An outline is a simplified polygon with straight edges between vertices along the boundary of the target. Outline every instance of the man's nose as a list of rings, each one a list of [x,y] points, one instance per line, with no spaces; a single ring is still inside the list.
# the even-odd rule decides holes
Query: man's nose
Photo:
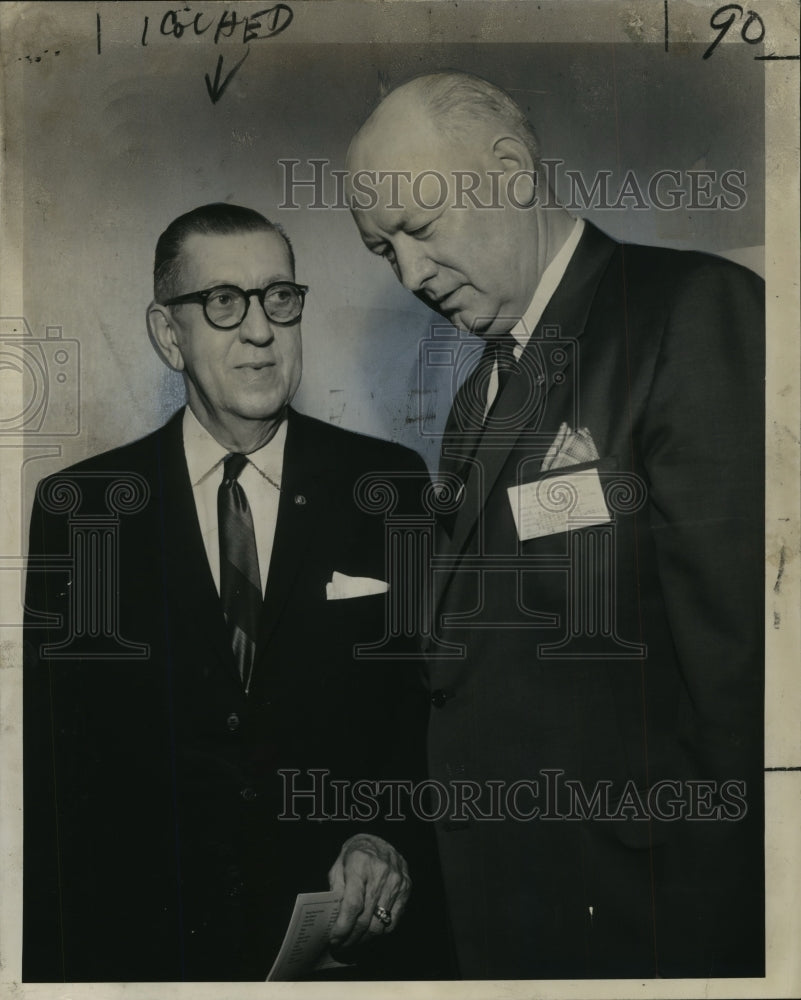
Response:
[[[275,332],[256,294],[250,296],[250,304],[246,315],[238,329],[240,340],[244,342],[250,342],[264,347],[274,340]]]
[[[417,240],[400,232],[397,237],[394,248],[396,263],[396,273],[400,281],[409,291],[416,292],[423,288],[426,282],[436,275],[436,266],[427,253],[424,246]]]

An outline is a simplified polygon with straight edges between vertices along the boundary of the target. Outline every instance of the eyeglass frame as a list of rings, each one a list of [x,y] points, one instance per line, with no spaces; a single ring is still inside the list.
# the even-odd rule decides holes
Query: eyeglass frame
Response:
[[[256,288],[247,290],[232,284],[220,284],[207,289],[186,293],[168,300],[160,304],[167,306],[196,303],[202,305],[204,316],[209,325],[218,330],[225,331],[235,330],[244,322],[248,314],[252,296],[257,296],[263,313],[269,322],[281,326],[292,326],[300,321],[305,304],[305,298],[310,286],[286,280],[272,282],[263,288]],[[210,296],[221,289],[228,289],[242,294],[245,299],[245,310],[240,320],[232,326],[222,326],[210,319],[207,312],[207,301]],[[271,319],[265,310],[264,303],[267,293],[278,286],[289,286],[294,289],[300,299],[300,310],[297,316],[291,320],[285,321]]]

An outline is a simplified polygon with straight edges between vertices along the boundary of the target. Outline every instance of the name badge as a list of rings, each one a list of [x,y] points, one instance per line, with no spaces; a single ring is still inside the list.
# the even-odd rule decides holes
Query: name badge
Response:
[[[508,488],[507,490],[519,540],[524,541],[589,526],[610,523],[612,519],[607,508],[597,468],[570,473],[559,474]]]

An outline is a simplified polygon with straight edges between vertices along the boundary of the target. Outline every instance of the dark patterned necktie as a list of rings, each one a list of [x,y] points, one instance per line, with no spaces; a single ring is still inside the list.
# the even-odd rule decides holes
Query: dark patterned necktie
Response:
[[[499,335],[495,341],[495,360],[497,367],[497,390],[487,412],[484,422],[485,426],[492,416],[500,400],[505,387],[510,379],[519,369],[519,362],[515,359],[514,352],[517,343],[511,333],[506,332]]]
[[[505,388],[511,377],[521,368],[513,353],[517,343],[509,331],[493,337],[479,361],[464,383],[457,396],[451,417],[453,424],[449,434],[444,437],[439,469],[442,476],[455,475],[462,485],[458,493],[468,505],[472,502],[463,494],[471,480],[474,494],[478,487],[476,476],[469,476],[488,426],[492,429],[491,420]],[[438,517],[438,526],[451,536],[456,514],[455,510]],[[489,402],[489,389],[490,373],[497,369],[497,388],[493,399]],[[473,503],[479,503],[475,496]]]
[[[489,380],[487,376],[487,388],[482,400],[481,417],[478,423],[478,431],[472,434],[469,451],[458,474],[463,483],[467,483],[470,467],[473,463],[484,434],[488,427],[508,381],[519,369],[519,364],[514,356],[514,349],[517,343],[508,331],[493,339],[491,350],[486,357],[493,359],[493,364],[497,370],[497,388],[494,396],[487,406],[489,387]]]
[[[228,455],[224,461],[223,481],[218,489],[218,520],[220,551],[220,595],[234,655],[245,690],[249,689],[255,656],[257,632],[262,605],[262,598],[257,549],[252,515],[246,497],[238,478],[247,461],[246,455],[235,453]]]

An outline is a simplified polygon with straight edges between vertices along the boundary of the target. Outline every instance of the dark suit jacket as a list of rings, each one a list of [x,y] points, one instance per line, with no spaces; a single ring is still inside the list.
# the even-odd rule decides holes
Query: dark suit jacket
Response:
[[[420,915],[429,912],[422,868],[431,863],[422,838],[401,824],[275,819],[284,810],[282,768],[298,770],[297,789],[313,786],[307,768],[327,769],[334,780],[420,774],[427,703],[416,664],[356,658],[353,645],[383,637],[385,598],[379,595],[327,602],[325,586],[334,572],[388,581],[383,518],[356,505],[353,488],[365,472],[398,474],[399,508],[414,508],[427,472],[415,453],[290,412],[282,490],[251,694],[246,698],[234,667],[218,599],[202,543],[183,451],[181,411],[158,431],[127,446],[93,458],[40,483],[32,517],[24,677],[25,867],[24,980],[264,980],[279,946],[296,892],[327,888],[326,874],[347,835],[368,830],[382,834],[406,854],[420,888],[406,928],[398,928],[396,952],[378,949],[364,960],[369,975],[406,977],[429,974],[418,950]],[[296,799],[287,812],[333,811],[328,800]]]
[[[496,822],[460,815],[437,825],[443,870],[462,976],[502,978],[763,974],[762,824],[764,325],[762,281],[741,267],[707,255],[617,244],[589,225],[472,459],[470,378],[457,396],[445,437],[443,468],[448,473],[472,462],[461,506],[440,536],[438,555],[453,561],[438,587],[439,639],[463,646],[463,657],[431,657],[430,774],[441,781],[538,780],[517,795],[518,817]],[[539,479],[543,457],[563,421],[590,431],[602,460],[594,462],[614,521],[519,542],[506,488]],[[623,795],[623,819],[584,819],[568,786],[551,805],[546,799],[546,770],[580,783],[587,798],[609,781],[612,818]],[[683,799],[686,819],[664,820],[667,798]],[[647,794],[660,780],[672,780],[659,805],[649,808]],[[719,787],[729,779],[747,784],[742,802],[725,804],[740,786]],[[716,782],[714,791],[691,785],[692,781]],[[539,819],[521,819],[539,804]]]

